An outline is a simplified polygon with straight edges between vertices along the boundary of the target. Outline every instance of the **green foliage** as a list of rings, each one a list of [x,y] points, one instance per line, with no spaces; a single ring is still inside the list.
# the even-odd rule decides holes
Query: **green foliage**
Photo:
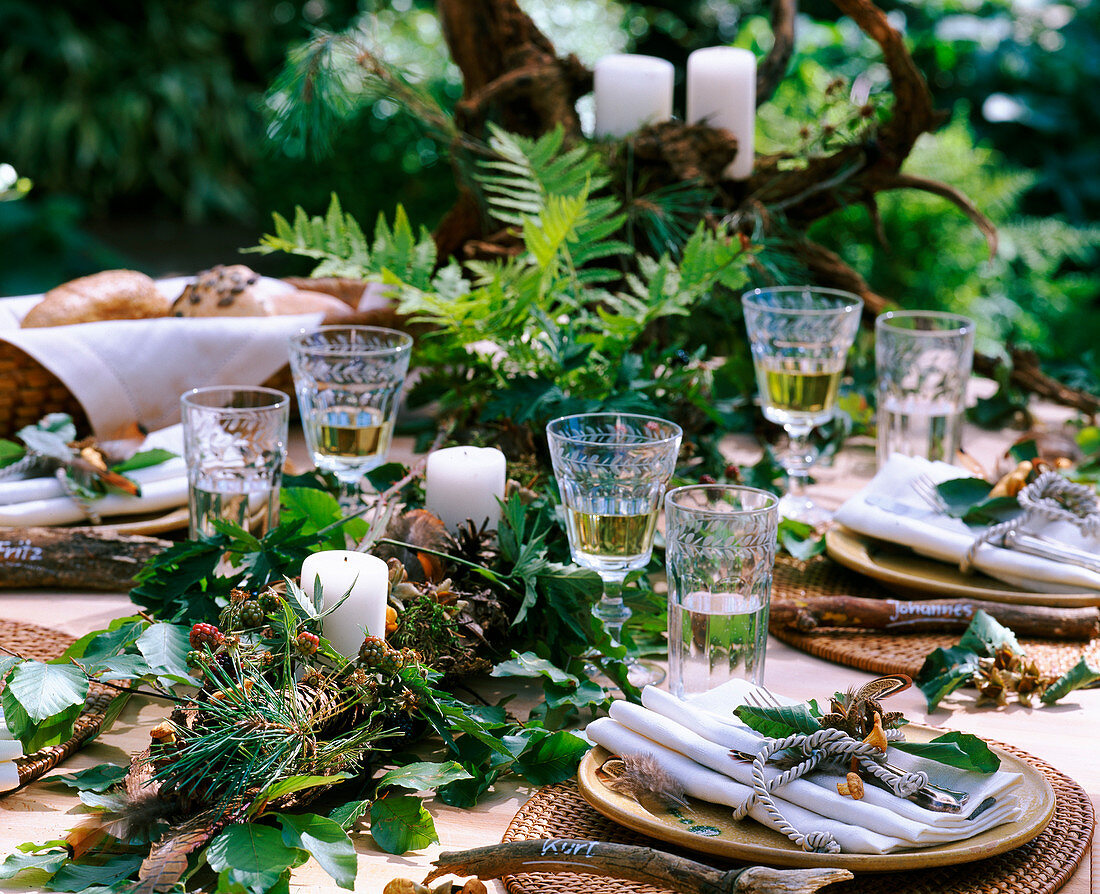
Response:
[[[284,252],[321,261],[309,274],[315,277],[344,277],[356,279],[389,276],[419,287],[426,287],[436,263],[436,246],[426,227],[414,234],[404,209],[398,204],[392,228],[381,213],[376,222],[373,243],[369,245],[366,237],[354,217],[343,212],[338,197],[333,193],[326,215],[309,217],[301,206],[296,208],[293,225],[278,213],[273,214],[276,234],[263,236],[259,246],[251,251],[263,253]]]
[[[374,801],[370,808],[371,834],[377,844],[385,851],[398,854],[423,848],[439,840],[432,817],[424,807],[420,799],[409,795],[394,795],[390,794]]]
[[[1000,766],[1000,759],[983,740],[974,735],[955,731],[941,735],[926,743],[905,742],[895,743],[891,746],[900,751],[967,771],[989,774],[996,772]]]

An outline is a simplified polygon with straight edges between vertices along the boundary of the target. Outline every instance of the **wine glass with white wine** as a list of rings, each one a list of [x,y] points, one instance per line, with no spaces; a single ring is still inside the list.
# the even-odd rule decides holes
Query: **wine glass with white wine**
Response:
[[[655,529],[663,491],[675,467],[683,431],[677,424],[654,417],[620,413],[595,413],[561,417],[548,423],[547,434],[554,471],[566,513],[566,525],[572,558],[578,565],[597,571],[603,582],[603,596],[592,610],[614,640],[620,639],[623,624],[633,613],[622,600],[622,584],[628,572],[646,567],[651,557]],[[635,685],[659,682],[665,676],[662,668],[629,661],[628,679]]]
[[[316,467],[334,474],[341,485],[340,503],[346,513],[362,512],[362,482],[365,474],[385,462],[391,443],[402,389],[408,369],[413,339],[408,334],[380,327],[350,326],[326,326],[294,336],[290,343],[290,359],[306,442]]]
[[[808,439],[813,428],[832,420],[846,357],[858,330],[863,302],[858,296],[839,290],[809,286],[758,288],[741,296],[764,417],[784,428],[790,440],[781,460],[788,474],[788,491],[779,502],[779,515],[816,525],[828,518],[830,514],[812,502],[803,491],[817,452]]]

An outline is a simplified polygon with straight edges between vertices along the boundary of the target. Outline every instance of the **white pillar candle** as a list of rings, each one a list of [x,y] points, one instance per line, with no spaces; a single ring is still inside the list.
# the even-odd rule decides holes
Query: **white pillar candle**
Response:
[[[499,449],[462,446],[437,450],[427,457],[424,506],[442,520],[450,531],[454,532],[469,518],[479,527],[488,519],[488,529],[497,529],[500,517],[500,507],[498,501],[504,498],[506,481],[506,459]]]
[[[746,179],[752,174],[754,160],[754,140],[756,93],[756,57],[750,50],[728,47],[709,47],[691,52],[687,64],[687,88],[686,119],[688,124],[704,123],[730,131],[737,139],[738,148],[736,156],[725,172],[730,179]]]
[[[669,120],[672,114],[674,69],[670,62],[652,56],[625,54],[615,54],[601,58],[594,67],[595,124],[594,135],[598,138],[623,138],[644,126]]]
[[[310,555],[302,562],[301,585],[307,597],[312,598],[316,580],[321,580],[322,598],[322,611],[331,608],[350,590],[348,598],[323,620],[323,635],[339,653],[349,658],[355,658],[366,634],[384,639],[389,584],[387,564],[382,560],[369,554],[344,550],[325,550]]]

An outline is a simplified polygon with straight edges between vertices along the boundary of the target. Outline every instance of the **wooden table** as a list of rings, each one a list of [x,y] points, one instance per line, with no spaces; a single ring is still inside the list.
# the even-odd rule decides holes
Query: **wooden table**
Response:
[[[1100,690],[1076,692],[1054,707],[1029,710],[1020,707],[972,709],[973,693],[948,698],[936,713],[928,716],[922,694],[913,689],[896,696],[890,703],[911,719],[937,727],[969,731],[997,741],[1008,742],[1038,756],[1077,781],[1100,810]],[[366,830],[354,835],[360,856],[357,891],[379,892],[387,881],[398,876],[421,879],[434,855],[443,850],[456,850],[499,842],[512,817],[532,792],[528,787],[508,778],[498,783],[494,794],[474,809],[460,810],[429,802],[441,843],[426,850],[397,856],[380,852]],[[112,618],[131,612],[129,600],[119,595],[0,591],[0,617],[46,625],[74,635],[105,626]],[[48,777],[0,800],[0,852],[9,853],[21,842],[57,839],[78,821],[79,804],[67,789],[48,784]],[[798,697],[822,697],[865,681],[870,675],[805,655],[771,638],[768,645],[766,683],[776,691]],[[69,760],[54,773],[69,772],[107,761],[126,762],[129,752],[148,745],[147,729],[165,714],[162,705],[131,703],[113,730]],[[873,451],[853,447],[844,451],[833,468],[818,470],[819,483],[811,493],[824,505],[835,506],[873,473]],[[1100,891],[1100,866],[1092,849],[1063,890],[1067,894],[1085,894]],[[1004,448],[1011,436],[968,431],[964,442],[970,452],[983,461],[992,461]],[[312,861],[295,872],[294,886],[322,893],[342,890]],[[748,456],[754,448],[742,440],[730,439],[729,452]],[[0,882],[0,890],[34,890],[34,885]],[[1056,420],[1059,411],[1050,411],[1049,418]]]

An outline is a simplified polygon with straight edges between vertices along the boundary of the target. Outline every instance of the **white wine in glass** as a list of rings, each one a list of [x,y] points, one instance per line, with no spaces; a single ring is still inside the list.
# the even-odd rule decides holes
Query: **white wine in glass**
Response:
[[[832,418],[843,370],[843,361],[839,362],[777,358],[762,358],[756,365],[759,392],[762,399],[762,409],[766,418],[780,425],[797,424],[812,426],[825,422]]]

